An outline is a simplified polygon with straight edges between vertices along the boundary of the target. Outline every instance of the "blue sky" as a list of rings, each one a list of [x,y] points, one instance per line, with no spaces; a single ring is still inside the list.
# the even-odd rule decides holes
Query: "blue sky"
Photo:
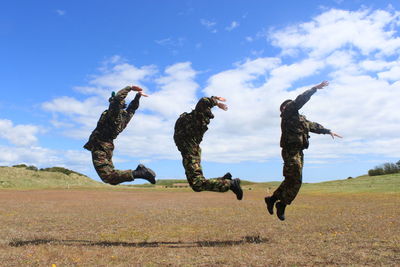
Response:
[[[400,94],[400,3],[396,1],[238,1],[163,1],[3,1],[0,5],[0,88],[0,165],[31,164],[40,167],[62,166],[79,171],[99,180],[92,166],[90,153],[81,148],[106,106],[109,93],[130,84],[141,85],[151,97],[141,100],[140,108],[130,125],[117,139],[114,163],[119,169],[134,168],[141,162],[154,169],[160,178],[185,178],[180,158],[172,138],[174,122],[181,112],[190,111],[200,96],[217,95],[227,98],[228,112],[217,110],[203,141],[203,167],[206,177],[217,177],[229,171],[236,177],[256,181],[280,180],[282,171],[279,143],[279,103],[295,96],[323,80],[330,80],[330,86],[316,94],[302,110],[309,120],[315,121],[343,135],[345,139],[333,140],[328,136],[312,135],[310,149],[305,151],[304,182],[313,182],[345,178],[366,173],[368,169],[385,162],[394,162],[400,159],[399,141],[400,115],[397,111]]]

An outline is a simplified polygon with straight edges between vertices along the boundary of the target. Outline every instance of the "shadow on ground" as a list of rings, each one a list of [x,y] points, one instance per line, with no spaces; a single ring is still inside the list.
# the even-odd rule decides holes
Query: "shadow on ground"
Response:
[[[9,243],[9,246],[16,247],[40,245],[50,244],[52,245],[75,246],[93,246],[108,247],[112,246],[129,247],[159,247],[180,248],[203,247],[222,247],[235,246],[252,243],[253,244],[267,243],[269,239],[265,239],[259,236],[246,236],[239,240],[210,241],[180,242],[170,242],[166,241],[156,242],[122,242],[100,241],[78,240],[68,240],[46,239],[20,240],[16,240]]]

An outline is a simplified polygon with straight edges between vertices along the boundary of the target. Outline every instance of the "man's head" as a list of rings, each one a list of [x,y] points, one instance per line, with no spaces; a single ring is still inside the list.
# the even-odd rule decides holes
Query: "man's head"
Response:
[[[288,99],[284,101],[280,106],[280,110],[282,113],[288,103],[292,101],[291,99]]]

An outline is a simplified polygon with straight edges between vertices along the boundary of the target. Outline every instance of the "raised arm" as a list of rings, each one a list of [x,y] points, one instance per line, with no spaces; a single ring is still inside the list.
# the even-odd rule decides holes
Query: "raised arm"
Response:
[[[130,86],[126,86],[126,87],[120,90],[115,94],[113,93],[111,99],[110,97],[110,101],[109,110],[112,112],[116,112],[123,108],[124,102],[125,104],[125,99],[130,91],[132,90],[132,87]]]
[[[325,87],[329,85],[330,84],[326,81],[324,81],[319,84],[306,91],[298,96],[297,97],[294,101],[288,103],[287,107],[289,108],[293,108],[297,110],[301,109],[304,105],[304,104],[308,102],[313,94],[319,89],[323,89]]]
[[[218,102],[219,101],[225,102],[226,100],[225,98],[216,96],[211,96],[213,97],[204,97],[200,99],[195,108],[196,111],[199,112],[209,112],[212,107],[217,106],[221,109],[226,111],[228,108],[226,104]]]
[[[138,92],[134,99],[130,104],[128,108],[128,111],[133,111],[133,112],[138,108],[139,104],[139,100],[141,96],[149,97],[148,96],[148,95],[143,92],[143,89],[137,86],[128,86],[120,90],[114,96],[114,92],[112,98],[110,98],[110,104],[109,109],[111,113],[119,112],[119,110],[126,107],[125,103],[125,99],[130,91],[134,91]]]
[[[137,93],[135,96],[135,98],[129,103],[131,104],[129,104],[127,109],[128,113],[136,113],[134,112],[138,109],[139,105],[139,101],[142,95],[141,93]]]
[[[218,103],[216,99],[212,97],[204,97],[200,99],[196,105],[195,110],[198,112],[207,112],[213,107],[217,105]]]

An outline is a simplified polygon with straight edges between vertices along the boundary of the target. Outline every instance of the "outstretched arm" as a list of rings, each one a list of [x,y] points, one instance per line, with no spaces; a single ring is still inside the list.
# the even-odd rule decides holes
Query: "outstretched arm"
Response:
[[[311,132],[318,134],[330,134],[331,132],[331,130],[324,127],[320,124],[315,122],[313,122],[306,120],[308,121],[306,121],[310,131]]]
[[[304,105],[304,104],[308,102],[313,94],[319,89],[323,89],[325,87],[329,85],[330,84],[326,81],[324,81],[319,84],[306,91],[298,96],[293,102],[289,103],[289,105],[293,105],[297,110],[301,109]]]
[[[319,134],[330,134],[334,140],[334,137],[342,138],[343,137],[333,132],[329,129],[324,128],[323,126],[318,123],[309,121],[307,121],[308,126],[311,132]]]

